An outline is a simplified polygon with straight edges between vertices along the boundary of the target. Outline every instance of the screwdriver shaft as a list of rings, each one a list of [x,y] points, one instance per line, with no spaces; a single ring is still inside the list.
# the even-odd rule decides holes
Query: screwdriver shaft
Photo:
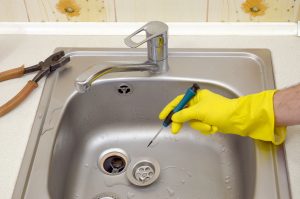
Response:
[[[156,134],[149,143],[147,147],[149,147],[157,137],[161,132],[163,130],[164,126],[162,126]]]

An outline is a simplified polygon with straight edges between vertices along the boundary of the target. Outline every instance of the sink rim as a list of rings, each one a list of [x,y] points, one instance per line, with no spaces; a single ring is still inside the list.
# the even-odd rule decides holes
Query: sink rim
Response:
[[[47,78],[37,113],[35,119],[26,150],[17,181],[13,194],[13,198],[19,198],[23,197],[26,193],[25,187],[27,186],[29,177],[31,172],[26,172],[32,169],[36,154],[37,149],[39,144],[38,141],[41,137],[39,134],[42,128],[42,125],[45,121],[46,117],[40,117],[40,113],[41,114],[46,111],[50,102],[50,97],[52,93],[55,82],[58,75],[57,74],[51,76]],[[280,172],[275,173],[278,179],[280,179],[275,186],[280,190],[278,194],[280,198],[288,198],[286,196],[290,197],[290,193],[288,183],[288,177],[286,169],[285,163],[274,162],[274,166],[280,171],[284,171],[282,176]],[[258,151],[262,150],[266,150],[266,145],[271,154],[273,160],[277,155],[277,158],[284,159],[284,147],[276,147],[270,144],[267,144],[259,141],[255,141],[256,148]],[[265,89],[270,89],[274,88],[274,78],[272,74],[271,77],[266,78],[268,82],[264,85]],[[270,53],[266,56],[270,58],[266,60],[262,59],[263,63],[267,65],[267,70],[273,74],[273,70],[271,66],[271,57]],[[261,49],[249,49],[251,50],[244,49],[240,50],[249,52],[251,54],[257,55],[257,57],[261,58]],[[208,51],[205,49],[173,49],[169,51],[171,55],[173,51],[179,50],[184,51]],[[145,54],[143,49],[122,49],[119,51],[123,51],[143,52],[140,54]],[[224,50],[231,52],[238,51],[241,49],[226,49]],[[157,77],[150,80],[156,81],[165,76]],[[182,78],[181,81],[185,81],[187,80],[194,81],[190,78]],[[107,78],[102,80],[109,81],[113,81],[116,79],[111,79]],[[179,77],[173,77],[173,81],[174,80],[178,80]],[[218,49],[217,52],[223,52],[223,49]],[[256,189],[256,193],[262,190]],[[62,49],[60,48],[55,50],[57,51]],[[112,51],[117,49],[108,49]],[[240,92],[236,91],[240,96]],[[77,92],[73,92],[74,96]],[[210,49],[212,51],[216,49]],[[71,99],[69,97],[68,101]],[[267,71],[267,75],[269,74]],[[168,78],[172,79],[172,77]],[[138,78],[135,80],[139,80]],[[206,82],[206,80],[202,80]]]

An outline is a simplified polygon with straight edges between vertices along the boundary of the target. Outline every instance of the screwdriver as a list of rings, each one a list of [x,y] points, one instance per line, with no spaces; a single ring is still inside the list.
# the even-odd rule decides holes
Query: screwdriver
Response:
[[[182,99],[174,109],[169,113],[165,119],[162,124],[162,126],[149,143],[147,147],[149,147],[158,136],[164,128],[164,127],[168,127],[172,122],[172,118],[173,114],[183,109],[188,102],[195,96],[198,89],[200,89],[200,88],[196,82],[193,86],[188,89],[187,90],[183,98]]]

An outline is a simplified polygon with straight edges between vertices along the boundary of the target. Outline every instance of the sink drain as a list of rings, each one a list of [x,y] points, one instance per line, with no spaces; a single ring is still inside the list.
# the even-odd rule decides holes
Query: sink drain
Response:
[[[124,83],[122,83],[117,89],[118,93],[122,95],[127,95],[131,94],[133,90],[132,88],[133,87],[128,84]]]
[[[151,184],[159,177],[160,171],[159,163],[155,160],[151,158],[142,158],[138,160],[133,164],[129,165],[129,166],[126,173],[127,175],[128,180],[133,184],[139,186],[146,186]]]
[[[126,153],[122,149],[118,149],[117,148],[113,149],[110,149],[103,152],[100,156],[98,162],[98,166],[105,174],[112,175],[117,175],[122,173],[125,171],[128,164],[128,157]]]
[[[145,166],[139,166],[136,170],[135,168],[135,172],[134,175],[137,180],[141,182],[146,182],[150,180],[153,176],[154,175],[154,171],[152,167],[147,165],[143,165]]]
[[[101,193],[95,196],[93,199],[120,199],[120,198],[117,194],[110,192],[103,192],[105,193]]]

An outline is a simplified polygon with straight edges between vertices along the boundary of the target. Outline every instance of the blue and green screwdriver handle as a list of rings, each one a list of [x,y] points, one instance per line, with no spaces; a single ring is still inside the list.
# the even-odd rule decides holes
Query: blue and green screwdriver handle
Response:
[[[199,85],[195,83],[192,87],[188,88],[184,96],[180,102],[178,104],[168,115],[165,119],[162,124],[162,126],[160,129],[152,139],[149,143],[147,147],[149,147],[161,132],[162,131],[164,127],[168,127],[172,122],[172,118],[173,114],[183,109],[186,105],[196,94],[198,89],[200,89]]]

